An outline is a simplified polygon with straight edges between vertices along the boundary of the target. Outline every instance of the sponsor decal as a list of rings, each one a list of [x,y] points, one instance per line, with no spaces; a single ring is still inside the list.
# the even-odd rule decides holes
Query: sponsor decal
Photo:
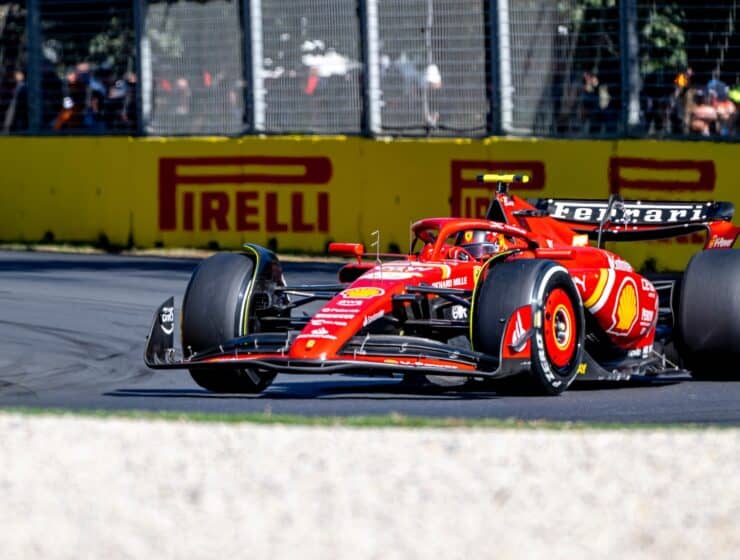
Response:
[[[221,231],[283,233],[328,233],[330,228],[328,184],[332,176],[332,161],[326,157],[233,156],[220,157],[159,158],[159,203],[158,222],[160,231]]]
[[[581,375],[585,375],[587,372],[587,363],[583,362],[578,365],[577,370],[577,374]]]
[[[329,334],[329,331],[323,328],[319,328],[306,333],[301,334],[295,338],[298,339],[305,339],[303,338],[317,339],[336,340],[337,338],[336,336]]]
[[[316,319],[312,319],[309,323],[313,326],[320,326],[324,325],[344,327],[348,325],[348,321],[334,320]]]
[[[326,319],[330,320],[343,319],[352,320],[356,315],[356,313],[330,313],[318,312],[314,317],[318,319]]]
[[[363,326],[367,326],[367,325],[384,316],[385,314],[386,313],[382,310],[375,313],[365,317],[363,321]]]
[[[444,288],[459,287],[467,285],[468,281],[467,277],[461,276],[462,277],[451,278],[431,283],[434,288]]]
[[[354,317],[360,310],[357,308],[343,308],[329,307],[325,307],[321,309],[320,308],[319,313],[328,314],[350,314],[351,317]]]
[[[518,341],[519,343],[525,334],[522,318],[520,312],[517,312],[516,315],[514,328],[512,332],[512,338],[510,346],[515,347]]]
[[[306,342],[305,347],[306,349],[310,349],[314,347],[316,343],[316,340],[312,339],[311,339]]]
[[[163,307],[160,316],[160,329],[167,335],[171,335],[174,331],[174,307]]]
[[[362,300],[352,299],[344,299],[336,301],[336,304],[342,307],[359,307],[363,305],[363,301]]]
[[[355,288],[350,288],[341,292],[341,296],[345,298],[368,299],[384,295],[386,290],[378,287],[357,287]]]
[[[640,319],[643,322],[648,323],[652,323],[655,313],[654,311],[644,308],[646,309],[642,309]]]
[[[728,238],[717,236],[712,239],[709,244],[709,248],[732,248],[734,244],[735,240],[734,238]]]
[[[654,225],[688,223],[700,223],[706,221],[707,203],[659,203],[637,201],[639,202],[625,202],[623,218],[614,222],[632,225],[642,224],[647,225]],[[553,218],[567,221],[585,223],[599,223],[605,216],[608,206],[607,202],[594,202],[559,200],[550,200],[551,207],[550,214]],[[615,218],[617,210],[613,209],[611,218]]]
[[[626,261],[620,258],[614,258],[614,266],[615,270],[617,270],[629,272],[633,272],[633,267]]]
[[[422,276],[418,273],[381,269],[383,270],[373,270],[363,275],[363,279],[393,280],[400,280],[409,279]]]
[[[623,281],[617,293],[616,302],[612,316],[612,325],[607,331],[613,334],[624,336],[630,332],[638,318],[638,312],[639,306],[637,286],[635,281],[630,277],[626,277]]]
[[[495,189],[495,184],[483,184],[477,182],[476,176],[488,172],[516,173],[529,175],[530,179],[529,183],[518,183],[510,185],[511,191],[536,191],[544,189],[546,177],[544,162],[535,160],[507,161],[503,160],[451,160],[451,216],[484,218]]]
[[[468,310],[465,306],[461,305],[454,305],[451,309],[451,315],[454,320],[464,320],[468,319]]]

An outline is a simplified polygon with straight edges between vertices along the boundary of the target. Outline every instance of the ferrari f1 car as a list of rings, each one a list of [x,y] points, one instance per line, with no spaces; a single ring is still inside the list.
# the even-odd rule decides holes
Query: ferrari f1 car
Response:
[[[411,226],[413,241],[408,254],[367,258],[362,244],[332,243],[329,252],[357,259],[339,270],[337,284],[287,286],[278,257],[266,248],[246,243],[243,253],[221,253],[204,260],[193,273],[183,300],[181,324],[182,351],[174,349],[175,319],[173,297],[165,301],[156,312],[145,352],[146,365],[156,369],[185,368],[199,385],[211,391],[256,393],[265,389],[278,373],[400,375],[442,384],[473,379],[486,382],[510,378],[525,382],[534,393],[560,395],[576,378],[616,380],[688,371],[699,378],[727,373],[740,356],[740,251],[731,249],[740,231],[732,223],[733,205],[725,202],[677,202],[625,201],[613,194],[608,201],[551,199],[524,200],[509,192],[508,183],[528,180],[526,176],[488,174],[478,180],[496,185],[485,219],[451,217],[420,220]],[[684,273],[674,276],[638,274],[628,262],[601,246],[606,241],[657,239],[705,231],[706,247],[692,258]],[[666,347],[677,348],[677,357],[668,358]]]

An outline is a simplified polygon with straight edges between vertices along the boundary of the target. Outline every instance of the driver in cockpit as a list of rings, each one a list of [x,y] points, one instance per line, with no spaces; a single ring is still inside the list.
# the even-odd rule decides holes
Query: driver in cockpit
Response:
[[[485,230],[466,230],[458,234],[455,245],[466,251],[476,259],[484,258],[499,253],[508,249],[508,242],[503,234]]]

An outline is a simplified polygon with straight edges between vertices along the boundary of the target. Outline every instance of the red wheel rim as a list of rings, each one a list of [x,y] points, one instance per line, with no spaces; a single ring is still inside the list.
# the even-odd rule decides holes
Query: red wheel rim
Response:
[[[562,288],[555,288],[548,294],[544,308],[544,325],[543,332],[546,352],[552,364],[559,368],[567,366],[572,360],[576,351],[576,331],[577,325],[573,305],[569,296]]]

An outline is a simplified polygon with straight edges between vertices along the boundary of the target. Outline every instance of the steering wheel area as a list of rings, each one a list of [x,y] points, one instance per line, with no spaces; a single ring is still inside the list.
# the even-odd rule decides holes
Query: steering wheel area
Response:
[[[451,260],[456,260],[466,262],[475,260],[472,254],[464,248],[460,246],[444,246],[443,249],[443,258]]]

